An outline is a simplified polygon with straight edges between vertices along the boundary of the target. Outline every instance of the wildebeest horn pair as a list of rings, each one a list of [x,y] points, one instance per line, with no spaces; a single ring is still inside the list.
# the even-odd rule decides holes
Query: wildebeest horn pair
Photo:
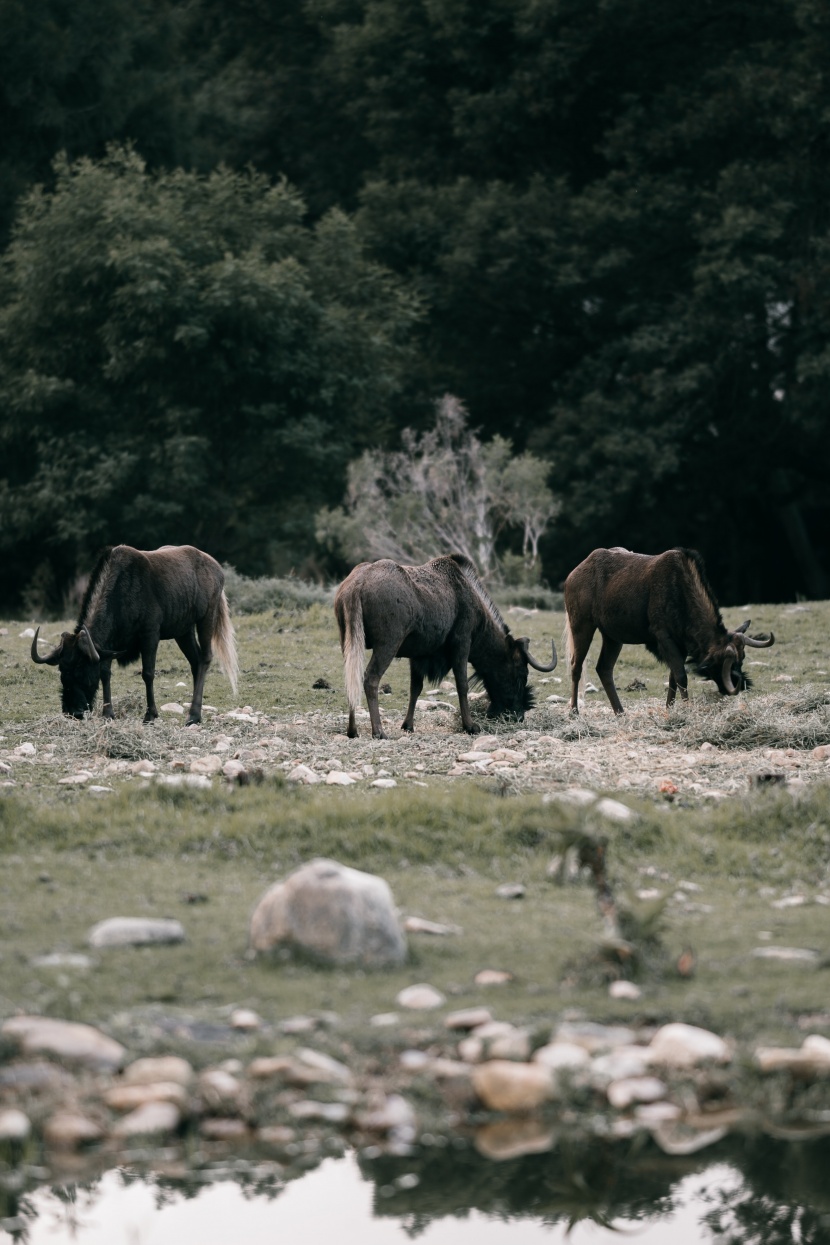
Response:
[[[64,647],[64,641],[69,633],[63,633],[60,644],[53,649],[51,653],[46,656],[41,656],[38,651],[38,646],[39,626],[32,641],[31,652],[32,660],[38,664],[46,664],[57,665]]]
[[[745,647],[762,648],[766,648],[771,647],[774,643],[774,633],[770,633],[766,638],[753,637],[745,634],[750,624],[751,620],[747,620],[741,626],[735,629],[735,634],[742,634]]]
[[[541,663],[533,657],[529,650],[529,645],[530,641],[529,637],[517,637],[516,642],[521,648],[529,665],[536,670],[540,672],[550,672],[555,669],[558,661],[555,644],[552,640],[552,661],[546,665]]]

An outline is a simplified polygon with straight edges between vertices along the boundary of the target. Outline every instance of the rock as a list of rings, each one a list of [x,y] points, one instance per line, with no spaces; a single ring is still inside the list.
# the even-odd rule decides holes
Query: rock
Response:
[[[658,1078],[651,1076],[638,1076],[625,1078],[613,1081],[607,1086],[606,1093],[610,1105],[616,1109],[623,1110],[637,1103],[652,1103],[664,1098],[667,1092],[667,1085]]]
[[[814,964],[820,960],[819,952],[811,949],[776,946],[762,946],[754,948],[752,955],[756,958],[779,960],[794,963]]]
[[[150,1101],[131,1112],[116,1123],[112,1130],[113,1137],[121,1140],[150,1135],[168,1134],[176,1131],[181,1123],[181,1113],[177,1105],[170,1101]]]
[[[249,1131],[248,1126],[244,1120],[236,1118],[222,1117],[207,1117],[200,1122],[199,1129],[202,1136],[209,1140],[222,1141],[243,1141],[248,1135]]]
[[[90,773],[84,771],[61,778],[58,781],[59,785],[81,785],[87,783],[93,777]]]
[[[307,766],[303,764],[298,764],[291,769],[287,776],[288,781],[309,785],[312,785],[323,781],[322,777]]]
[[[280,1029],[284,1034],[291,1035],[299,1035],[309,1033],[314,1031],[320,1027],[320,1021],[314,1017],[299,1015],[287,1018],[279,1024]]]
[[[556,1040],[572,1042],[583,1047],[591,1054],[624,1046],[632,1046],[636,1044],[636,1035],[634,1030],[626,1026],[618,1025],[607,1025],[586,1021],[564,1022],[558,1026],[555,1034]]]
[[[591,1081],[599,1089],[603,1089],[612,1082],[618,1080],[644,1077],[649,1072],[651,1064],[651,1052],[649,1047],[638,1045],[631,1045],[616,1048],[605,1054],[595,1056],[591,1065]]]
[[[123,1082],[132,1085],[154,1085],[160,1083],[173,1083],[186,1087],[190,1085],[194,1077],[193,1068],[187,1060],[178,1056],[167,1055],[154,1057],[145,1057],[134,1061],[125,1068],[122,1077]]]
[[[21,1142],[26,1140],[31,1131],[31,1124],[27,1115],[22,1111],[16,1108],[0,1108],[0,1142]]]
[[[190,765],[190,772],[196,774],[201,774],[208,775],[217,774],[224,768],[220,755],[211,754],[203,757],[195,758]]]
[[[400,1023],[400,1014],[392,1012],[375,1014],[371,1017],[369,1022],[371,1026],[380,1028],[389,1027],[393,1027]]]
[[[584,788],[572,787],[560,792],[548,792],[542,798],[542,803],[561,802],[578,806],[585,806],[593,804],[598,800],[597,792]]]
[[[24,743],[14,748],[13,752],[15,756],[22,757],[33,757],[36,753],[36,748],[34,744],[30,742],[24,742]]]
[[[415,916],[405,918],[404,925],[404,930],[409,933],[421,933],[436,936],[442,936],[457,935],[462,933],[461,927],[454,925],[448,925],[437,923]]]
[[[726,1136],[728,1131],[726,1128],[719,1128],[700,1130],[685,1127],[678,1122],[670,1122],[656,1126],[652,1131],[652,1136],[659,1147],[667,1154],[675,1156],[683,1156],[693,1154],[716,1143]]]
[[[262,1028],[262,1019],[254,1010],[244,1009],[236,1009],[231,1013],[230,1020],[230,1024],[233,1029],[244,1031],[254,1031]]]
[[[355,785],[356,779],[349,774],[342,771],[332,770],[326,775],[325,782],[328,785]]]
[[[399,992],[395,1000],[398,1006],[413,1010],[430,1010],[442,1006],[446,1001],[445,996],[434,987],[426,983],[418,983],[405,988]]]
[[[288,1111],[296,1120],[319,1121],[334,1124],[344,1124],[348,1119],[352,1110],[347,1104],[338,1102],[319,1102],[310,1100],[288,1103]]]
[[[92,958],[80,953],[70,953],[56,952],[34,957],[31,962],[34,967],[62,969],[69,968],[84,970],[91,968],[94,962]]]
[[[256,951],[267,951],[281,945],[297,946],[326,962],[376,967],[403,964],[407,954],[406,940],[400,927],[390,888],[383,879],[325,859],[317,859],[293,872],[285,881],[275,884],[259,902],[252,916],[250,929],[251,945]]]
[[[830,1070],[830,1040],[820,1035],[810,1035],[804,1041],[799,1049],[759,1047],[755,1052],[755,1061],[763,1072],[770,1072],[784,1069],[809,1075]]]
[[[239,1080],[232,1074],[220,1068],[209,1068],[201,1072],[198,1079],[198,1085],[199,1091],[205,1103],[212,1108],[231,1106],[235,1107],[239,1104],[242,1086]]]
[[[225,778],[232,782],[239,779],[247,773],[246,766],[242,761],[234,759],[230,759],[222,765],[222,773]]]
[[[515,750],[504,748],[494,750],[491,754],[493,762],[505,762],[515,764],[521,763],[527,760],[527,753]]]
[[[172,1102],[182,1111],[187,1106],[187,1092],[184,1086],[175,1082],[159,1082],[152,1084],[121,1084],[113,1086],[104,1093],[104,1101],[111,1109],[122,1112],[133,1111],[149,1103],[160,1102]]]
[[[659,1100],[654,1102],[638,1104],[635,1108],[634,1116],[637,1121],[647,1127],[654,1128],[679,1119],[683,1113],[679,1106],[671,1102]]]
[[[609,987],[609,994],[611,998],[620,999],[637,1000],[641,998],[642,993],[641,989],[634,983],[626,980],[619,980],[611,983]]]
[[[626,823],[636,821],[639,816],[635,811],[621,802],[608,798],[604,798],[597,801],[593,810],[609,820],[619,823]]]
[[[319,1074],[317,1078],[319,1082],[347,1085],[352,1083],[352,1074],[349,1068],[343,1063],[324,1053],[308,1048],[302,1048],[296,1052],[296,1059],[305,1067]]]
[[[830,745],[824,744],[826,745],[820,745],[812,749],[811,755],[818,760],[825,760],[830,759]]]
[[[556,1041],[535,1050],[532,1057],[533,1062],[541,1064],[557,1075],[562,1074],[573,1077],[586,1072],[590,1067],[591,1060],[588,1053],[584,1048],[573,1043]]]
[[[653,1037],[649,1047],[653,1062],[673,1067],[690,1067],[706,1061],[725,1063],[731,1061],[731,1052],[725,1041],[717,1035],[701,1028],[680,1023],[673,1023],[662,1026]]]
[[[160,711],[178,715],[183,715],[185,711],[183,706],[176,702],[171,702],[160,706]]]
[[[103,920],[95,925],[88,933],[87,940],[90,946],[97,948],[179,943],[183,941],[185,936],[183,927],[179,921],[166,918],[116,917]]]
[[[78,1111],[63,1109],[57,1111],[47,1119],[43,1127],[43,1134],[46,1144],[52,1148],[71,1150],[100,1141],[103,1137],[103,1130],[98,1124]]]
[[[157,776],[157,783],[162,786],[177,787],[185,787],[194,789],[209,790],[211,786],[211,780],[207,775],[189,774],[165,774]]]
[[[530,1055],[530,1038],[528,1032],[507,1022],[492,1021],[478,1027],[467,1037],[460,1042],[458,1050],[463,1061],[470,1063],[479,1063],[486,1059],[497,1059],[526,1061]]]
[[[5,1021],[0,1029],[3,1035],[16,1041],[24,1054],[46,1053],[73,1063],[78,1063],[97,1070],[117,1070],[122,1066],[126,1052],[121,1044],[89,1025],[38,1016],[14,1016]]]
[[[506,1119],[483,1125],[476,1129],[473,1138],[475,1147],[484,1157],[494,1161],[505,1161],[521,1157],[528,1154],[544,1153],[553,1148],[555,1137],[554,1131],[541,1121],[532,1119]]]
[[[556,1097],[554,1078],[550,1070],[539,1064],[527,1064],[501,1060],[492,1060],[474,1067],[472,1077],[475,1092],[485,1107],[492,1110],[511,1112],[531,1111]]]
[[[481,986],[505,985],[514,979],[514,975],[510,972],[505,970],[493,969],[481,969],[474,977],[474,984]]]
[[[444,1021],[445,1027],[451,1030],[471,1030],[490,1023],[494,1019],[488,1008],[481,1007],[457,1010],[447,1015]]]
[[[381,1097],[371,1104],[367,1110],[356,1114],[356,1121],[359,1127],[365,1131],[393,1134],[400,1140],[414,1140],[416,1119],[413,1109],[403,1097],[396,1093]]]
[[[525,898],[526,893],[526,889],[524,885],[516,883],[506,883],[498,886],[495,892],[496,896],[500,898],[512,900]]]
[[[31,628],[26,628],[19,634],[19,638],[33,638],[36,634],[35,629]]]
[[[472,764],[482,762],[489,765],[492,761],[492,757],[490,753],[482,750],[473,750],[458,755],[456,759],[459,763]]]
[[[287,1146],[293,1143],[297,1135],[295,1130],[285,1125],[267,1125],[258,1129],[256,1133],[257,1140],[264,1143],[281,1147]]]
[[[377,778],[369,784],[373,787],[383,789],[394,789],[397,785],[396,780],[392,778]]]

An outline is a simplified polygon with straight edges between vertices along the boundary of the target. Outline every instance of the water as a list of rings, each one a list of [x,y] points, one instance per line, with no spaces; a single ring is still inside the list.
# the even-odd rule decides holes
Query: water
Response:
[[[702,1154],[679,1158],[662,1154],[649,1138],[560,1145],[548,1153],[494,1163],[464,1143],[421,1149],[408,1156],[350,1154],[322,1160],[315,1169],[288,1181],[278,1165],[254,1159],[170,1175],[117,1168],[87,1183],[36,1187],[3,1200],[0,1242],[39,1245],[270,1245],[396,1245],[415,1240],[424,1245],[609,1245],[623,1237],[640,1245],[793,1245],[830,1245],[830,1143],[825,1139],[788,1145],[765,1137],[731,1137]]]

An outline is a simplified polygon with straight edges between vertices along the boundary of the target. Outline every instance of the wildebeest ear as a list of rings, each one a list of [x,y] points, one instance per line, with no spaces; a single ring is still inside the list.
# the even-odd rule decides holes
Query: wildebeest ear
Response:
[[[96,662],[100,660],[100,656],[94,645],[86,628],[84,627],[79,631],[77,640],[79,650],[91,661]]]

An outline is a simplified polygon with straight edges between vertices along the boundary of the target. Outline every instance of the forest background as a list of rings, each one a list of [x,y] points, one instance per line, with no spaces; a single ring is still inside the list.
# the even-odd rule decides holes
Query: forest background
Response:
[[[330,0],[0,0],[0,610],[59,611],[102,543],[195,543],[246,574],[338,575],[349,565],[333,536],[342,500],[365,466],[433,437],[437,402],[450,393],[482,448],[545,466],[556,518],[535,532],[535,571],[554,587],[594,546],[619,544],[651,553],[681,543],[701,549],[724,604],[828,595],[830,421],[830,6],[816,0]],[[528,525],[504,522],[501,558],[527,554]]]

